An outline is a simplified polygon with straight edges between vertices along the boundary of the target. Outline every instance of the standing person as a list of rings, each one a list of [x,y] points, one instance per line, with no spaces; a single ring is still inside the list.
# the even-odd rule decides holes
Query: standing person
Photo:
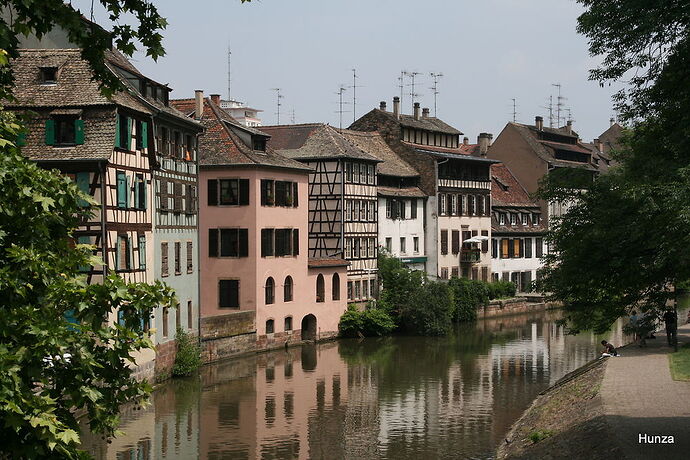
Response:
[[[669,346],[673,346],[677,338],[677,321],[678,323],[677,312],[673,309],[669,308],[663,315],[663,319],[665,323],[667,339]]]
[[[638,324],[639,318],[636,311],[634,309],[629,319],[629,323],[631,328],[633,331],[633,342],[637,342],[639,338],[638,330]]]

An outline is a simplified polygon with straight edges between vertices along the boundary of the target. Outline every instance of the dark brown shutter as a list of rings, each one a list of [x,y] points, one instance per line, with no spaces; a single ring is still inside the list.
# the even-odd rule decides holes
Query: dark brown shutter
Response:
[[[209,257],[218,257],[218,233],[219,233],[218,229],[209,229]]]
[[[452,196],[454,195],[448,194],[446,200],[446,214],[450,216],[451,215],[454,213],[453,206],[453,201]]]
[[[417,217],[417,199],[413,199],[410,201],[411,205],[410,218],[412,219],[416,219]]]
[[[514,256],[514,246],[515,240],[513,239],[508,239],[508,258],[513,258]]]
[[[482,249],[483,254],[484,253],[488,252],[489,244],[489,240],[484,240],[481,245]],[[481,233],[482,236],[487,236],[488,238],[488,231],[486,230],[482,230]]]
[[[457,230],[452,230],[452,252],[453,254],[457,254],[459,253],[460,245],[460,232]]]
[[[208,179],[208,206],[218,206],[218,181],[215,179]]]
[[[248,257],[248,229],[239,229],[239,257]]]
[[[438,197],[438,215],[442,215],[443,214],[442,203],[443,203],[442,196],[444,196],[444,194],[439,194]]]
[[[446,230],[441,230],[441,254],[445,254],[444,255],[448,253],[448,231]]]
[[[293,183],[293,207],[298,207],[298,183],[294,182],[296,183]]]
[[[292,252],[293,256],[295,256],[299,255],[299,229],[293,229],[293,239]]]
[[[249,205],[249,179],[239,179],[239,205]]]

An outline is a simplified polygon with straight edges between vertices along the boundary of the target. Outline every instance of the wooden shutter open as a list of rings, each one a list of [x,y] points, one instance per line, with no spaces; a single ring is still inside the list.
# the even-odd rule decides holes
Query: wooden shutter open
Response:
[[[215,179],[210,179],[207,181],[208,201],[208,206],[218,206],[218,181]]]
[[[245,229],[239,229],[239,252],[238,257],[248,257],[248,229],[244,228]]]
[[[218,257],[219,241],[219,229],[209,229],[209,250],[208,257]]]
[[[292,248],[292,255],[295,256],[299,255],[299,229],[293,229],[292,234],[293,241]]]
[[[239,179],[239,205],[244,206],[250,204],[249,197],[249,179]]]
[[[74,122],[75,136],[75,144],[79,145],[83,145],[85,140],[84,125],[84,120],[80,119],[76,119]]]

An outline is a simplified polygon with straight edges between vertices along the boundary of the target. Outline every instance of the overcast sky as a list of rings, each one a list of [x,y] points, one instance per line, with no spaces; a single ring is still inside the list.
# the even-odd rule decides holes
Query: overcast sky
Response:
[[[414,88],[422,107],[434,107],[431,72],[444,74],[438,84],[438,116],[475,141],[478,133],[485,131],[496,135],[513,116],[512,97],[517,100],[517,121],[533,124],[535,115],[543,115],[548,126],[548,97],[558,95],[553,83],[561,83],[565,107],[571,108],[575,128],[587,142],[607,129],[612,112],[611,95],[615,88],[588,81],[588,71],[598,61],[588,56],[586,39],[576,33],[576,19],[583,9],[573,0],[262,0],[242,5],[239,0],[159,0],[154,2],[168,21],[164,44],[168,54],[156,63],[139,53],[132,59],[143,73],[174,88],[173,97],[192,97],[195,88],[227,97],[227,49],[231,49],[231,97],[263,110],[263,124],[276,124],[276,92],[271,88],[281,88],[281,123],[297,122],[326,122],[339,126],[338,87],[345,85],[343,127],[353,121],[353,67],[357,72],[357,117],[386,101],[392,111],[392,98],[400,93],[398,77],[401,71],[418,72]],[[405,78],[403,113],[412,113],[410,79]],[[107,28],[107,17],[97,9],[96,20]],[[80,0],[72,2],[86,11],[92,2]]]

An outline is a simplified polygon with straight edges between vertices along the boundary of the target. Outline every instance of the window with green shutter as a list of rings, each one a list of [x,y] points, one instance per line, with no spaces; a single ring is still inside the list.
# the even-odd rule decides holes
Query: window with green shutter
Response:
[[[116,114],[115,137],[115,147],[117,148],[121,148],[121,136],[120,132],[121,132],[120,120],[120,116]]]
[[[142,148],[144,149],[148,149],[148,123],[143,121],[141,125],[142,129],[141,135],[142,143]]]
[[[84,125],[84,121],[80,119],[76,119],[74,122],[75,140],[75,144],[79,145],[83,145],[85,140]]]
[[[127,196],[127,176],[125,172],[121,171],[117,171],[116,175],[117,177],[117,204],[118,208],[127,208],[128,201]]]
[[[46,145],[54,145],[55,143],[55,121],[51,119],[45,121],[45,141]]]
[[[138,239],[139,244],[138,248],[139,262],[139,269],[143,269],[142,270],[146,268],[146,238],[144,235],[140,235]]]
[[[86,195],[90,195],[90,174],[87,172],[80,172],[75,174],[75,181],[80,191]],[[88,206],[88,201],[81,199],[79,201],[79,206],[84,207]]]

